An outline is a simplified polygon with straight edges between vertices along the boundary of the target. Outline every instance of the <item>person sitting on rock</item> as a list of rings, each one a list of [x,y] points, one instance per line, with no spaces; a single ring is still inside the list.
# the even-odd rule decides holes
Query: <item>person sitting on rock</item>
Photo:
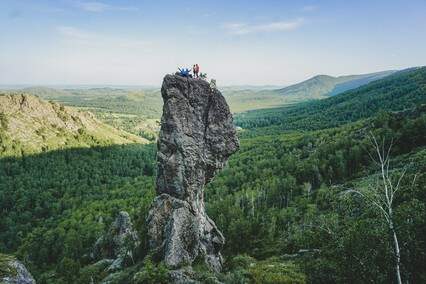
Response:
[[[184,77],[192,77],[191,73],[190,75],[190,70],[187,68],[178,68],[179,72],[176,74],[181,76]]]

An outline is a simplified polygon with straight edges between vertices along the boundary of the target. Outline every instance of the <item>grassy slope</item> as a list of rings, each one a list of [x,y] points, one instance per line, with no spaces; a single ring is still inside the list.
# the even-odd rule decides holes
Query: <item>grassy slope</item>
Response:
[[[145,139],[136,136],[116,129],[97,120],[92,114],[42,100],[34,96],[22,94],[10,94],[8,95],[0,95],[0,156],[5,156],[38,153],[45,151],[59,149],[63,149],[75,147],[86,147],[104,145],[138,143],[147,143]]]
[[[149,140],[153,140],[159,128],[159,119],[161,115],[162,100],[158,89],[131,89],[111,88],[65,89],[62,90],[43,87],[26,88],[24,91],[34,95],[80,109],[89,111],[95,114],[100,120],[117,128],[140,136]]]

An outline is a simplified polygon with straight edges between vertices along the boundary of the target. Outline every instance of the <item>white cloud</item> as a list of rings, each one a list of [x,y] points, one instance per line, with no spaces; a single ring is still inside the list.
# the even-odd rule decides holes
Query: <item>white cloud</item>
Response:
[[[68,26],[60,26],[56,27],[56,29],[59,33],[61,35],[64,37],[79,40],[86,40],[90,38],[91,36],[90,34],[86,32],[76,28]]]
[[[209,17],[216,16],[216,12],[207,12],[201,15],[204,17]]]
[[[307,12],[315,11],[318,7],[314,5],[307,5],[302,7],[302,11]]]
[[[62,38],[63,40],[73,44],[88,47],[99,47],[103,48],[107,47],[112,46],[116,48],[135,49],[139,49],[143,51],[149,51],[152,44],[151,42],[139,39],[129,38],[123,38],[115,36],[105,35],[95,33],[79,29],[74,27],[68,26],[57,26],[56,30]]]
[[[254,25],[243,23],[229,23],[224,25],[224,28],[228,30],[229,33],[236,35],[244,35],[252,33],[259,33],[278,32],[291,31],[296,29],[300,27],[304,22],[304,18],[299,18],[292,21],[282,21],[272,22]]]
[[[79,2],[78,1],[77,6],[83,10],[88,12],[99,13],[107,11],[117,10],[124,11],[136,11],[139,9],[135,7],[123,6],[116,6],[101,2]]]

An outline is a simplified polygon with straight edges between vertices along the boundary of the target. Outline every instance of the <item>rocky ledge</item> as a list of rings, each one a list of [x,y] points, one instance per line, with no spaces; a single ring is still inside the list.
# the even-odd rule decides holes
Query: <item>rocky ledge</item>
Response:
[[[230,155],[238,150],[239,144],[229,107],[220,92],[205,81],[200,79],[185,78],[175,75],[167,75],[164,79],[161,91],[164,103],[158,146],[157,163],[158,161],[157,196],[152,205],[147,220],[148,224],[149,246],[152,254],[162,261],[171,269],[177,271],[181,268],[190,266],[196,260],[203,260],[212,271],[220,271],[222,267],[222,257],[220,251],[225,241],[224,237],[213,221],[206,215],[204,201],[204,186],[211,181],[217,171],[223,168]]]
[[[34,279],[30,273],[23,264],[14,257],[9,255],[5,255],[0,253],[0,283],[5,284],[34,284],[36,283]]]
[[[135,264],[133,259],[135,251],[139,248],[140,242],[137,231],[133,227],[129,214],[125,211],[120,211],[115,220],[110,227],[108,232],[102,236],[96,241],[93,252],[91,254],[92,259],[98,261],[97,264],[107,266],[106,271],[113,272],[121,269],[128,265]]]

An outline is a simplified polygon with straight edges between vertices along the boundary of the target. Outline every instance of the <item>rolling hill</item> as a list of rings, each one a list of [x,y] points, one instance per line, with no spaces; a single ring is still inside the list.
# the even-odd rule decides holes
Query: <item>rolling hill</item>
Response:
[[[86,110],[91,112],[101,121],[114,127],[139,136],[149,140],[154,140],[159,128],[159,119],[161,115],[162,100],[158,89],[119,88],[113,88],[109,87],[99,88],[75,88],[59,89],[47,87],[28,87],[21,91],[27,93],[49,100],[53,101],[82,110]]]
[[[368,84],[326,99],[300,104],[293,106],[278,108],[253,111],[242,113],[236,116],[235,120],[237,125],[245,128],[270,127],[282,130],[315,130],[338,126],[350,122],[360,119],[372,116],[381,110],[394,111],[398,111],[414,107],[420,104],[426,104],[426,67],[401,71],[382,79],[374,81]]]
[[[24,94],[0,94],[0,156],[20,155],[44,152],[51,150],[79,147],[83,147],[118,144],[145,143],[147,140],[123,131],[118,130],[97,120],[91,112],[85,112],[77,110],[71,107],[66,107],[57,103],[45,101],[35,96]]]
[[[364,85],[372,81],[380,79],[392,74],[397,71],[390,70],[388,71],[358,75],[352,75],[335,77],[327,75],[318,75],[300,83],[289,86],[281,89],[275,90],[277,93],[283,96],[290,96],[309,99],[318,99],[338,94],[345,91]]]

